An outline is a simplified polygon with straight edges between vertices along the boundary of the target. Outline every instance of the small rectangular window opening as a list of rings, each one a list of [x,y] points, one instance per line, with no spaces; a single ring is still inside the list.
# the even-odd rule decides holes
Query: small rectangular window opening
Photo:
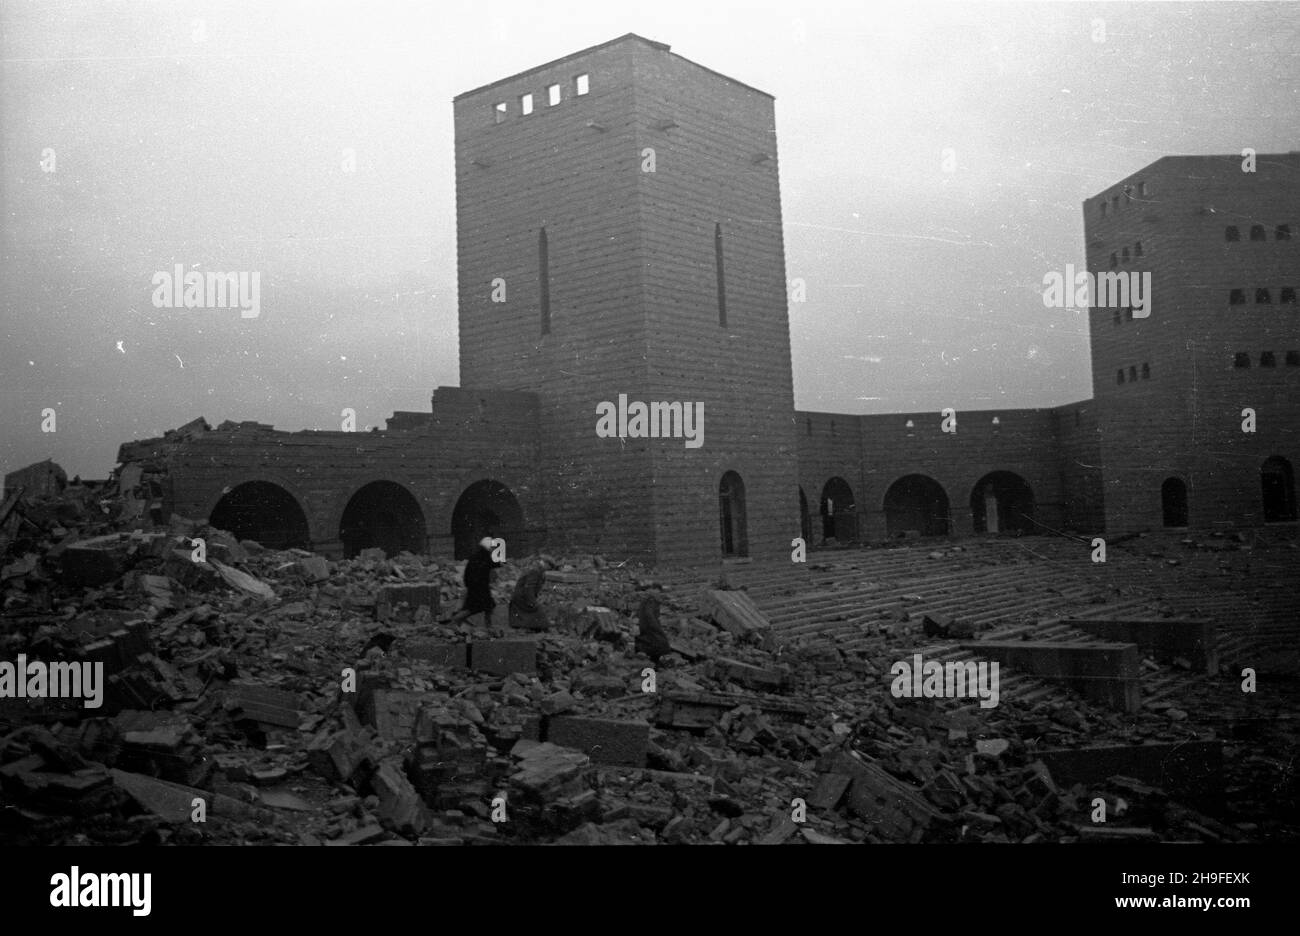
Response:
[[[585,73],[575,77],[575,89],[577,96],[586,95],[589,90],[589,75]]]
[[[523,115],[530,115],[533,111],[533,96],[530,92],[520,96],[520,110]]]
[[[538,251],[539,263],[539,299],[541,326],[541,333],[545,335],[550,333],[550,305],[549,282],[549,250],[546,230],[543,226],[539,231]]]
[[[559,84],[552,84],[547,88],[548,100],[548,106],[557,106],[561,101],[561,88]]]
[[[715,235],[714,239],[717,297],[719,324],[722,328],[727,326],[726,296],[725,287],[723,240],[723,233],[719,222],[715,226]]]
[[[495,123],[501,123],[507,118],[508,106],[506,102],[499,102],[494,105],[494,119]]]

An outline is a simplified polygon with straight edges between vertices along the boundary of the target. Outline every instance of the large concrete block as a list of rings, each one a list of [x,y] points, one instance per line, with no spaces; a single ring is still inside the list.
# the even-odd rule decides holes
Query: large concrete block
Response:
[[[465,668],[469,666],[469,643],[453,642],[429,639],[406,640],[402,645],[402,653],[409,658],[423,660],[441,666]]]
[[[112,581],[123,573],[127,562],[128,545],[117,533],[81,541],[67,547],[62,554],[61,577],[64,584],[73,587],[94,587]]]
[[[503,676],[515,673],[534,674],[536,670],[537,641],[530,638],[513,638],[509,639],[475,641],[470,647],[470,664],[473,669]]]
[[[1143,651],[1152,654],[1158,662],[1171,663],[1180,658],[1185,659],[1193,668],[1211,674],[1217,674],[1219,665],[1215,625],[1210,621],[1113,619],[1062,619],[1061,623],[1094,635],[1104,640],[1135,643]]]
[[[1099,642],[1073,643],[1042,641],[977,641],[961,644],[962,648],[978,654],[984,658],[1041,678],[1061,682],[1090,700],[1121,711],[1136,712],[1140,704],[1140,656],[1136,644]]]
[[[649,741],[649,723],[641,721],[573,716],[555,716],[548,722],[547,739],[552,743],[585,752],[596,763],[644,767]]]

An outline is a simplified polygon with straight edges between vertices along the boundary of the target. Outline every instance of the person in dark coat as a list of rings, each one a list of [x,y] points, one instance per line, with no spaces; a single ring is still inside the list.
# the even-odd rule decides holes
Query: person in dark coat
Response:
[[[455,624],[481,612],[484,616],[484,624],[490,623],[495,603],[490,591],[491,579],[493,570],[503,564],[494,561],[492,557],[493,538],[484,537],[466,563],[463,579],[467,591],[462,608],[454,615],[450,623]]]
[[[636,652],[646,654],[656,665],[661,657],[671,652],[668,638],[659,621],[659,598],[652,594],[642,600],[639,611],[639,628],[635,643]]]
[[[509,622],[512,627],[534,630],[545,630],[550,626],[546,614],[539,606],[540,594],[544,585],[545,567],[538,566],[531,569],[518,579],[509,606]]]

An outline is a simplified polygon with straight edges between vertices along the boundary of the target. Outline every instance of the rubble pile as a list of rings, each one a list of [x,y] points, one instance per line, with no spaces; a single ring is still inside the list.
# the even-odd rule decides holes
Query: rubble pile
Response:
[[[1115,745],[1204,743],[1207,736],[1163,705],[1130,716],[1051,695],[1031,700],[1008,696],[991,712],[953,700],[892,699],[888,690],[890,662],[904,654],[899,637],[965,634],[962,622],[915,607],[850,652],[809,638],[782,643],[743,591],[712,587],[694,593],[665,586],[644,570],[606,564],[599,556],[515,558],[496,572],[492,618],[450,623],[463,594],[460,563],[372,550],[338,561],[298,549],[272,550],[185,518],[137,531],[149,508],[130,512],[74,485],[56,499],[12,503],[22,522],[5,520],[0,660],[77,660],[104,664],[103,704],[87,709],[80,698],[0,699],[0,840],[25,843],[276,843],[340,845],[591,844],[820,844],[874,842],[1244,841],[1262,833],[1257,824],[1215,818],[1215,805],[1164,788],[1149,777],[1093,776],[1054,751],[1104,739]],[[1238,771],[1275,779],[1281,766],[1247,758]],[[516,583],[528,575],[525,613],[511,614]],[[1203,756],[1234,759],[1236,748],[1217,744]],[[1295,807],[1295,781],[1271,794]],[[1101,800],[1110,819],[1089,821]]]

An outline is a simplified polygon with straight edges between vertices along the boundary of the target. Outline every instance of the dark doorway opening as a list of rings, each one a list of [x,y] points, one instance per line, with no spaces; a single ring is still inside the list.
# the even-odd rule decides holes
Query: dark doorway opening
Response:
[[[223,496],[214,508],[208,521],[211,526],[231,533],[239,539],[253,540],[270,549],[311,548],[307,517],[295,499],[283,488],[271,482],[254,481],[240,484]]]
[[[917,531],[923,536],[946,535],[949,531],[949,503],[946,493],[938,482],[927,476],[915,474],[897,479],[887,491],[884,500],[887,532],[892,536],[911,530]]]
[[[836,476],[827,481],[821,494],[820,509],[823,536],[828,539],[833,538],[840,542],[852,542],[857,540],[857,514],[855,501],[851,488],[843,478]]]
[[[1297,517],[1293,469],[1289,460],[1279,456],[1273,456],[1266,460],[1261,468],[1261,482],[1264,516],[1265,522],[1295,521]]]
[[[1171,477],[1164,480],[1161,487],[1161,497],[1163,521],[1163,527],[1186,527],[1188,523],[1188,502],[1186,485],[1183,480],[1175,477]]]
[[[722,551],[724,556],[748,556],[747,525],[744,482],[735,471],[726,471],[719,484],[719,514]]]
[[[486,478],[467,487],[458,500],[452,513],[452,532],[454,543],[454,557],[459,560],[468,558],[482,537],[499,537],[506,541],[507,556],[526,552],[522,511],[517,500],[507,486]]]
[[[339,532],[345,558],[355,557],[362,549],[379,547],[390,557],[404,551],[419,554],[425,552],[426,530],[424,515],[417,500],[405,487],[389,481],[377,481],[364,486],[351,497],[341,517]]]
[[[986,475],[974,486],[971,497],[973,527],[976,533],[1033,532],[1034,500],[1031,488],[1021,476],[1009,471],[995,471]]]

